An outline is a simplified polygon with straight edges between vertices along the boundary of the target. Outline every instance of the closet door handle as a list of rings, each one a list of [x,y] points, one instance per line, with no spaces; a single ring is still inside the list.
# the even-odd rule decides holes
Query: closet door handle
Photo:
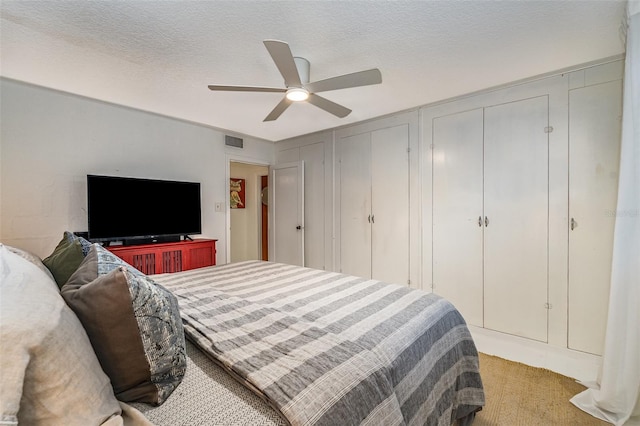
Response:
[[[489,221],[487,216],[485,216],[484,221],[485,227],[488,227]]]
[[[578,226],[578,225],[577,221],[573,218],[571,218],[570,225],[570,229],[573,230]]]
[[[482,227],[482,216],[479,216],[478,221],[478,226],[481,227]]]
[[[369,215],[368,218],[368,223],[371,223],[371,215]]]
[[[375,219],[373,218],[376,216],[372,215],[371,216],[371,223],[375,223]]]

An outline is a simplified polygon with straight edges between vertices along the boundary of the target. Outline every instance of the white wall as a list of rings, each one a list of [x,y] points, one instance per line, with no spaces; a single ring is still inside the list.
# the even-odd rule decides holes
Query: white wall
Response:
[[[246,260],[252,260],[261,259],[261,210],[260,187],[260,176],[264,176],[268,175],[268,167],[242,163],[232,162],[230,165],[230,174],[231,178],[240,178],[245,179],[245,208],[241,209],[230,209],[230,237],[231,247],[230,262],[236,262]]]
[[[273,162],[274,150],[272,142],[245,137],[245,148],[241,150],[224,146],[224,131],[6,79],[0,79],[0,105],[2,116],[0,139],[2,156],[0,160],[0,239],[3,243],[29,250],[41,256],[49,255],[65,230],[87,231],[86,192],[86,174],[97,174],[191,181],[201,182],[203,231],[200,237],[218,239],[217,263],[226,263],[226,210],[215,212],[215,202],[224,202],[228,191],[226,178],[227,156],[240,154],[268,163]],[[162,215],[162,205],[172,200],[141,200],[138,208],[155,210]]]

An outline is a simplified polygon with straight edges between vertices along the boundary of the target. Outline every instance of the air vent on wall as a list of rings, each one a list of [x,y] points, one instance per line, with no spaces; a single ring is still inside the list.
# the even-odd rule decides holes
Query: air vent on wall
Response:
[[[243,139],[241,138],[225,135],[225,145],[234,147],[239,148],[243,148]]]

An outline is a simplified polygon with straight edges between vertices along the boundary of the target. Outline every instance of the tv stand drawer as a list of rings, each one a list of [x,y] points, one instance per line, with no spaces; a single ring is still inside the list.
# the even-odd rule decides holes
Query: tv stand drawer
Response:
[[[183,271],[208,266],[216,265],[216,239],[195,239],[191,241],[187,240],[178,242],[106,247],[109,251],[142,272],[148,275]]]

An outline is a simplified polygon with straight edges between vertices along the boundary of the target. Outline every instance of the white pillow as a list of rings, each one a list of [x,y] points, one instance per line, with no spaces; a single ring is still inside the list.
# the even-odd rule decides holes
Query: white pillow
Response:
[[[102,370],[85,331],[77,317],[65,303],[49,276],[36,266],[0,244],[0,359],[0,424],[59,425],[99,425],[107,421],[120,423],[122,410],[115,397],[109,380]]]
[[[32,263],[45,272],[49,278],[50,277],[55,283],[55,279],[47,267],[43,264],[42,260],[36,255],[28,251],[14,247],[9,246],[5,246],[9,251],[18,255],[22,257]]]

